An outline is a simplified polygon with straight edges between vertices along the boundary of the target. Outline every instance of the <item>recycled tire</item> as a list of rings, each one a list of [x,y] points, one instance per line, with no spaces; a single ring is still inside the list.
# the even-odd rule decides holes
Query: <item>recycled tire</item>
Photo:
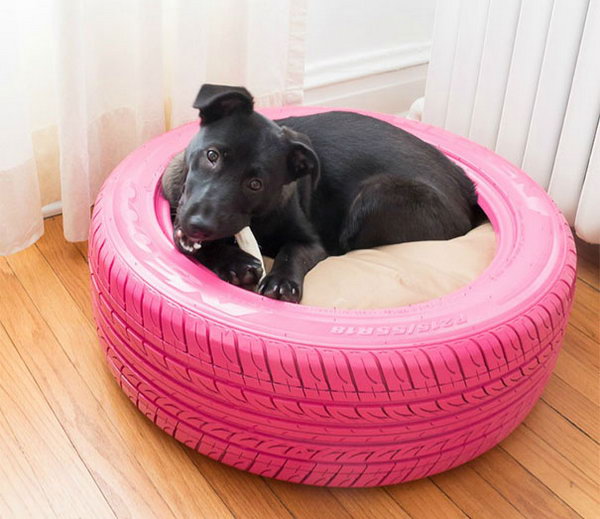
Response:
[[[171,157],[183,149],[197,130],[197,122],[179,127],[138,148],[116,168],[104,185],[95,204],[89,243],[92,295],[99,336],[115,379],[138,409],[163,430],[196,451],[237,468],[268,477],[305,484],[344,487],[366,487],[392,484],[429,476],[467,462],[499,443],[520,424],[538,400],[556,362],[574,295],[576,255],[572,235],[566,221],[544,191],[516,167],[481,146],[437,128],[387,115],[367,113],[404,129],[435,146],[464,168],[477,185],[480,204],[490,219],[497,237],[497,252],[490,266],[471,284],[447,296],[411,306],[378,310],[341,310],[310,307],[271,300],[223,282],[208,270],[177,252],[172,242],[169,209],[160,192],[160,178]],[[262,111],[273,119],[322,112],[324,108],[292,107]]]

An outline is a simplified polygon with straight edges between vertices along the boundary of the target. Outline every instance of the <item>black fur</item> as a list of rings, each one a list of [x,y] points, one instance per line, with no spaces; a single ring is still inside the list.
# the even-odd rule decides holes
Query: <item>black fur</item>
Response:
[[[335,112],[271,121],[254,111],[252,97],[244,88],[213,85],[203,85],[194,104],[200,111],[202,126],[183,153],[174,158],[163,178],[163,191],[173,210],[176,243],[182,252],[193,255],[225,280],[274,298],[296,302],[300,301],[304,276],[315,264],[329,255],[338,255],[354,249],[415,240],[444,240],[466,234],[481,218],[474,186],[461,169],[433,147],[401,129],[376,119],[349,112]],[[271,273],[256,287],[261,274],[259,262],[235,246],[231,237],[246,225],[250,225],[264,253],[276,259]],[[203,247],[192,252],[190,246],[201,241]]]

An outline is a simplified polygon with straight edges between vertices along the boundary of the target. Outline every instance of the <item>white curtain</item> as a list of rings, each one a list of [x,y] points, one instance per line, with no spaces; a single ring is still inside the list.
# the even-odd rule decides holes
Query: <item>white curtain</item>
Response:
[[[437,3],[431,60],[429,65],[423,113],[423,120],[469,138],[491,149],[520,167],[548,192],[581,238],[592,243],[600,243],[600,59],[600,0],[445,0]]]
[[[198,116],[190,106],[200,85],[204,82],[244,85],[253,93],[258,105],[299,104],[302,100],[306,0],[23,0],[0,3],[0,215],[0,256],[26,248],[43,234],[43,207],[62,207],[65,237],[71,241],[86,240],[91,205],[104,179],[125,155],[150,138]]]

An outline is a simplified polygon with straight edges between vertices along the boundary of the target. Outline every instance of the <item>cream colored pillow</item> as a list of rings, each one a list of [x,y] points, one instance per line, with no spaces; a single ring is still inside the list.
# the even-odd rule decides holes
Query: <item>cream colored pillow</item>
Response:
[[[352,309],[370,309],[401,306],[422,302],[448,294],[466,285],[479,276],[492,260],[495,253],[495,234],[490,224],[486,223],[474,229],[464,236],[446,241],[432,241],[414,242],[383,246],[372,249],[352,251],[342,256],[330,257],[321,262],[309,272],[305,280],[302,304],[321,307]]]

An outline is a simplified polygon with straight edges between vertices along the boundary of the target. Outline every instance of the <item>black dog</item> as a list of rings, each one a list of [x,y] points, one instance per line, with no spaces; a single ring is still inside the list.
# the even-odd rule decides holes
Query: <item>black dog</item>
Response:
[[[253,110],[253,99],[245,88],[205,84],[200,90],[193,106],[200,111],[201,127],[184,152],[173,160],[163,178],[163,191],[172,208],[174,219],[174,241],[181,252],[193,256],[225,280],[276,299],[297,302],[301,299],[303,280],[307,272],[328,255],[340,255],[350,250],[415,240],[445,240],[465,234],[476,224],[479,214],[474,186],[461,169],[432,146],[396,127],[376,119],[348,112],[335,112],[271,121]],[[246,226],[250,226],[264,254],[276,258],[271,272],[256,286],[262,274],[259,262],[236,246],[232,236]]]

